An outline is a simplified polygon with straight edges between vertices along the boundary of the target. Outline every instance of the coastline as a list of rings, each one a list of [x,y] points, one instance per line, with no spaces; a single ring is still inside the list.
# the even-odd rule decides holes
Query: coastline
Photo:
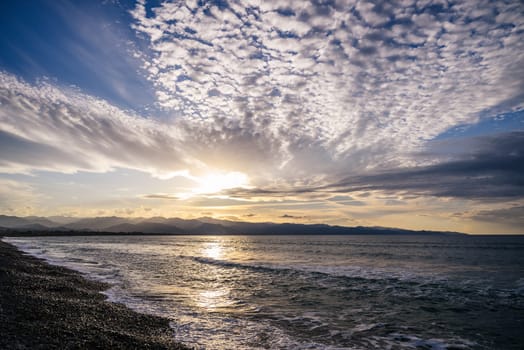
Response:
[[[71,349],[89,348],[96,349],[174,349],[185,350],[191,348],[174,341],[173,331],[169,326],[169,319],[137,313],[120,304],[108,302],[107,297],[100,293],[110,287],[108,284],[87,280],[78,272],[49,264],[42,260],[23,253],[12,245],[0,240],[0,349],[36,349],[40,348]]]

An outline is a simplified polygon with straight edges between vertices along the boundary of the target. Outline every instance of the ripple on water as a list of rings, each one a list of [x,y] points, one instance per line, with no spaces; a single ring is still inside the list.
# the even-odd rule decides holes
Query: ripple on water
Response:
[[[91,278],[113,283],[113,287],[104,292],[111,301],[123,303],[138,311],[169,317],[178,340],[206,348],[344,349],[490,349],[496,343],[498,348],[516,349],[524,342],[519,325],[523,325],[524,305],[524,244],[510,249],[507,242],[497,249],[463,240],[454,245],[453,241],[433,239],[425,242],[417,238],[339,237],[314,238],[310,237],[230,237],[130,237],[123,241],[121,237],[11,239],[21,249],[55,263],[81,271]],[[482,258],[489,255],[484,266]],[[497,251],[505,252],[497,258]]]

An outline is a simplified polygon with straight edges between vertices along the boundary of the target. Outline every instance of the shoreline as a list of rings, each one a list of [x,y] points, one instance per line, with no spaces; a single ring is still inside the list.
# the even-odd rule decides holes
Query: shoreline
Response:
[[[109,284],[85,279],[80,273],[63,267],[51,265],[43,260],[24,253],[12,245],[0,240],[0,348],[11,349],[37,349],[41,348],[68,349],[90,348],[95,349],[169,349],[186,350],[192,348],[174,341],[174,331],[169,325],[169,319],[138,313],[121,304],[109,302],[106,296],[101,293],[109,288]]]

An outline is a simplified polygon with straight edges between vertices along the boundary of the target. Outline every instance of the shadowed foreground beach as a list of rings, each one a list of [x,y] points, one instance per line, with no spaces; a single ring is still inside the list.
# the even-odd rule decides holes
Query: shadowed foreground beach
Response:
[[[41,260],[22,253],[10,244],[0,241],[0,349],[37,349],[41,348],[80,349],[90,348],[109,349],[190,349],[185,346],[174,342],[168,319],[136,313],[122,305],[108,302],[100,292],[108,288],[108,285],[84,279],[79,273],[63,268],[50,265]]]

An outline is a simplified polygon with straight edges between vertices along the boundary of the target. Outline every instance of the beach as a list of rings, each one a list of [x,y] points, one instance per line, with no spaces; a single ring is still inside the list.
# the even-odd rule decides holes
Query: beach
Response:
[[[109,288],[108,284],[87,280],[80,273],[64,268],[50,265],[40,259],[24,254],[8,243],[0,241],[0,349],[41,349],[46,348],[75,349],[86,348],[97,349],[190,349],[174,341],[173,331],[169,326],[169,319],[137,313],[120,304],[108,302],[101,292]]]

